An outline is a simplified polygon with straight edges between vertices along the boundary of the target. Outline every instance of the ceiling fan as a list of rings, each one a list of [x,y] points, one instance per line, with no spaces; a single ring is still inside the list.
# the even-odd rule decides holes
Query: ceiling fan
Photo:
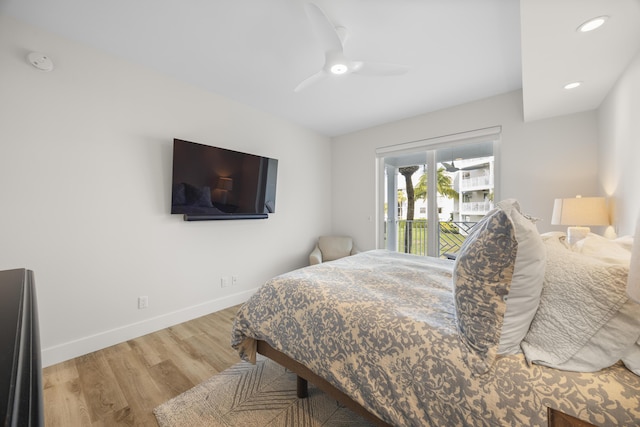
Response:
[[[454,162],[453,153],[453,149],[451,150],[452,156],[452,160],[450,163],[442,162],[441,163],[444,167],[446,171],[451,173],[459,171],[473,170],[477,169],[481,169],[485,167],[487,163],[482,163],[461,168],[456,167]],[[459,160],[463,160],[460,158],[456,159]]]
[[[339,26],[337,27],[332,24],[324,12],[315,3],[307,3],[306,8],[309,18],[325,50],[325,63],[321,70],[307,78],[297,85],[294,92],[298,92],[312,84],[326,77],[350,74],[355,74],[375,76],[388,76],[401,75],[408,72],[408,67],[403,65],[373,62],[354,61],[348,58],[344,54],[344,44],[348,36],[346,28]]]
[[[456,172],[460,170],[459,168],[455,167],[454,161],[453,161],[450,163],[442,162],[442,164],[447,172],[452,172],[450,173]]]
[[[486,163],[460,168],[456,167],[453,160],[452,159],[451,163],[447,163],[443,162],[441,163],[445,168],[446,171],[449,172],[465,171],[485,168]]]

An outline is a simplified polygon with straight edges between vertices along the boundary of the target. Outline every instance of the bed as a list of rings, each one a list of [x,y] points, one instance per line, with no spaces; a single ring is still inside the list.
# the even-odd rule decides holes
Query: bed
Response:
[[[624,252],[601,263],[599,255],[576,252],[566,247],[559,233],[541,237],[512,200],[483,219],[469,236],[455,261],[375,250],[286,273],[267,282],[240,308],[234,323],[231,342],[243,359],[253,361],[257,351],[297,372],[302,394],[306,378],[377,425],[410,426],[520,426],[546,426],[549,407],[600,426],[640,424],[640,307],[612,287],[624,288],[625,273]],[[582,308],[570,292],[568,305],[557,311],[569,284],[586,276],[587,286],[579,280],[579,291],[588,294]],[[591,331],[574,331],[581,318],[591,325]],[[564,320],[552,315],[562,310]],[[567,339],[567,345],[560,345],[558,339]],[[602,297],[603,290],[614,297]],[[602,316],[595,321],[588,316]],[[549,336],[553,344],[544,343]]]

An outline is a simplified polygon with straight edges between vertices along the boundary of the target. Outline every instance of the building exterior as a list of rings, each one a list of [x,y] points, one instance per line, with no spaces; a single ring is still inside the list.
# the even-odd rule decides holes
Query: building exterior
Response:
[[[462,160],[455,160],[455,166],[460,170],[446,173],[451,177],[454,188],[459,194],[457,200],[438,195],[437,202],[440,222],[452,221],[457,222],[477,222],[494,207],[494,156]],[[414,220],[427,219],[427,200],[417,199],[415,203],[415,209]],[[406,219],[407,203],[406,197],[402,199],[399,218]],[[425,172],[421,170],[413,175],[414,187],[418,183],[419,177]],[[398,179],[400,190],[406,193],[404,186],[404,179]]]
[[[458,199],[454,205],[453,220],[464,222],[477,222],[494,207],[494,156],[488,157],[459,161],[460,170],[456,174],[454,185],[459,194]]]

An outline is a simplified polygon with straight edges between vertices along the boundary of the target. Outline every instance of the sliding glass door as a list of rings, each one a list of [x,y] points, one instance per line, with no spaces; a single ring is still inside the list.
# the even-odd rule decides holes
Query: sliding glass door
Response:
[[[378,155],[381,174],[382,190],[379,197],[383,221],[380,225],[382,240],[378,246],[395,251],[422,255],[453,258],[473,226],[493,208],[496,191],[497,174],[495,150],[497,138],[494,133],[478,140],[469,141],[465,140],[434,144],[427,144],[418,148],[389,150]]]

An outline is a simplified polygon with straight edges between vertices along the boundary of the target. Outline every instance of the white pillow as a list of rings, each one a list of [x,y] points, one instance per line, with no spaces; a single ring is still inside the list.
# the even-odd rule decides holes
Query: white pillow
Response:
[[[491,367],[497,355],[519,353],[521,343],[537,310],[544,277],[545,251],[541,238],[532,220],[523,215],[516,200],[510,199],[501,202],[476,224],[458,252],[453,271],[453,280],[457,322],[467,365],[476,372],[482,374]]]
[[[635,344],[628,349],[626,353],[622,358],[622,360],[626,367],[640,377],[640,338]]]
[[[548,233],[541,236],[549,254],[545,270],[545,281],[538,311],[522,344],[526,358],[530,362],[565,370],[584,372],[596,371],[614,364],[626,354],[638,339],[640,332],[640,306],[627,298],[625,291],[629,264],[621,262],[619,258],[611,258],[611,252],[603,251],[603,259],[567,248],[564,235],[557,233]]]
[[[595,257],[605,262],[617,264],[629,265],[631,256],[631,248],[628,244],[628,239],[623,238],[612,240],[596,234],[590,233],[586,237],[575,244],[573,250],[587,256]]]
[[[497,207],[503,210],[509,217],[514,227],[517,243],[517,253],[511,285],[506,301],[507,303],[498,351],[498,354],[513,354],[521,352],[520,344],[527,333],[538,307],[544,279],[544,267],[546,259],[546,251],[540,235],[533,220],[521,214],[519,203],[513,199],[508,199],[498,203]]]

